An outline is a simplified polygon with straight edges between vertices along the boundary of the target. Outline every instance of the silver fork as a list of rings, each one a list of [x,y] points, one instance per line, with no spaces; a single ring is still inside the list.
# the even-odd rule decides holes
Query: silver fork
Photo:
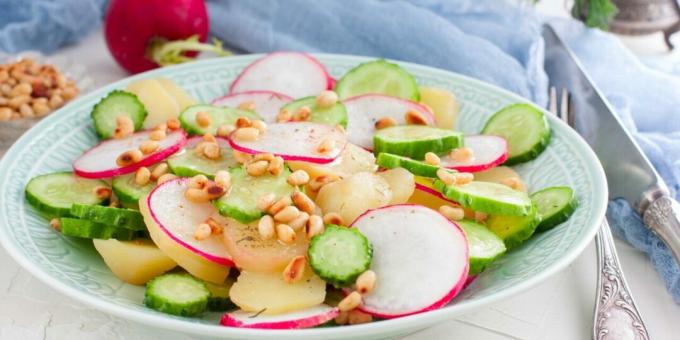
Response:
[[[596,236],[596,245],[598,258],[597,267],[598,268],[596,302],[594,314],[593,339],[597,340],[614,339],[649,340],[649,335],[624,277],[615,248],[615,243],[605,216]],[[557,91],[556,87],[551,87],[549,94],[549,110],[573,128],[575,123],[575,112],[570,112],[569,99],[569,94],[566,89],[562,89],[559,102],[557,96]]]

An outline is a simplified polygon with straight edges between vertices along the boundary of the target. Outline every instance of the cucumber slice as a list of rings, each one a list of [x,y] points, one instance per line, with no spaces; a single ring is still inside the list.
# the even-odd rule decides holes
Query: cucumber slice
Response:
[[[79,218],[106,225],[119,228],[124,228],[139,231],[146,230],[146,226],[140,212],[135,210],[122,208],[107,207],[95,205],[91,205],[73,204],[70,211],[71,215]]]
[[[530,214],[533,209],[531,200],[526,193],[512,189],[507,186],[495,183],[474,181],[464,185],[456,185],[448,186],[442,181],[438,179],[434,182],[434,187],[446,197],[460,204],[464,207],[494,215],[515,215],[524,216]]]
[[[101,180],[89,179],[81,178],[70,172],[59,172],[55,173],[42,175],[35,177],[29,181],[25,189],[26,199],[31,205],[42,213],[48,216],[68,216],[72,205],[76,203],[93,205],[106,203],[106,199],[98,198],[95,192],[96,188],[101,187],[108,187],[107,183]]]
[[[120,90],[114,90],[96,104],[91,113],[91,118],[93,119],[95,130],[98,136],[103,139],[107,139],[112,137],[114,132],[117,127],[117,118],[121,116],[128,116],[133,122],[135,131],[140,130],[147,115],[147,112],[142,102],[138,99],[136,95],[132,93]]]
[[[396,64],[381,59],[374,61],[363,63],[353,68],[341,78],[335,86],[335,90],[340,99],[344,99],[363,94],[370,93],[377,93],[412,100],[417,102],[420,98],[419,90],[415,78],[410,74]]]
[[[382,152],[390,153],[417,159],[423,159],[426,152],[432,152],[437,154],[441,154],[463,145],[463,137],[462,133],[450,130],[436,128],[424,125],[401,125],[379,130],[374,134],[373,141],[374,153],[378,154]]]
[[[287,178],[291,173],[287,168],[277,176],[266,174],[261,176],[255,177],[248,175],[243,167],[229,169],[231,177],[231,188],[229,192],[213,203],[221,215],[233,218],[243,223],[249,223],[261,217],[264,213],[257,206],[258,199],[264,195],[270,193],[274,193],[278,199],[284,196],[289,196],[294,191],[294,187],[287,183]]]
[[[125,175],[116,177],[112,179],[112,189],[118,199],[123,207],[129,207],[133,208],[138,206],[139,199],[152,191],[156,186],[156,182],[151,182],[144,186],[139,186],[135,180],[135,173]]]
[[[529,104],[521,103],[507,106],[499,111],[489,118],[482,130],[482,134],[491,135],[497,135],[505,138],[509,145],[508,152],[508,158],[504,164],[511,165],[526,162],[536,158],[549,144],[551,137],[551,130],[546,117],[541,110]]]
[[[217,159],[209,159],[201,155],[198,155],[195,151],[198,144],[203,141],[202,137],[191,138],[184,150],[170,157],[167,161],[170,170],[175,174],[182,177],[191,177],[202,174],[212,179],[218,171],[227,169],[240,165],[233,155],[233,150],[229,145],[227,141],[220,138],[218,141],[222,151],[222,156]]]
[[[505,253],[506,247],[502,239],[482,225],[470,220],[463,220],[454,222],[462,229],[466,236],[469,247],[469,275],[477,274],[481,272],[493,261]]]
[[[308,251],[308,256],[310,265],[314,272],[325,281],[340,286],[344,286],[353,284],[357,277],[369,268],[372,258],[372,247],[367,238],[355,228],[340,227],[335,225],[328,225],[324,232],[312,238]]]
[[[106,225],[86,220],[73,218],[68,218],[62,217],[60,220],[60,232],[64,235],[74,237],[92,239],[110,239],[112,238],[123,241],[128,241],[134,239],[138,234],[133,230],[122,228],[113,227]]]
[[[144,304],[148,307],[164,313],[182,316],[196,316],[202,313],[206,310],[210,293],[205,283],[187,274],[170,273],[158,276],[147,283],[145,293]]]
[[[262,119],[255,113],[250,111],[240,110],[235,108],[225,107],[218,107],[210,105],[199,104],[188,107],[180,114],[179,118],[182,128],[188,133],[192,135],[203,135],[207,133],[215,135],[218,128],[223,125],[234,125],[237,119],[243,116],[252,119]],[[201,127],[196,121],[196,115],[200,112],[206,112],[210,117],[210,125],[206,127]]]
[[[227,278],[226,282],[223,284],[218,284],[207,282],[205,283],[210,293],[207,306],[208,311],[217,312],[222,312],[238,308],[230,299],[229,295],[229,291],[235,280],[231,278]]]
[[[524,216],[509,216],[493,215],[488,218],[486,222],[487,228],[494,233],[504,241],[505,245],[508,250],[519,245],[531,237],[534,233],[540,221],[540,219],[537,213],[536,207],[533,204],[530,212]]]
[[[568,220],[578,206],[578,200],[576,199],[574,191],[570,188],[565,186],[558,186],[543,189],[531,195],[531,199],[536,206],[538,215],[541,221],[537,227],[537,231],[545,231],[551,229],[560,224]]]
[[[286,109],[292,114],[302,107],[307,105],[311,110],[311,114],[308,121],[318,123],[326,124],[334,126],[336,125],[340,125],[346,128],[347,127],[348,117],[346,108],[339,100],[334,106],[327,108],[321,108],[316,105],[316,96],[303,97],[283,106],[282,109]]]
[[[424,177],[437,178],[437,172],[440,168],[440,167],[406,157],[387,153],[380,153],[377,158],[376,163],[383,168],[391,169],[399,167],[406,169],[414,175]]]

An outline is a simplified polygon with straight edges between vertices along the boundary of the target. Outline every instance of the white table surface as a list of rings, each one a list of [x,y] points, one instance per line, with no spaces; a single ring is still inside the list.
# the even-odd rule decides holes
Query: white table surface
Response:
[[[403,338],[408,340],[423,339],[539,339],[566,340],[591,338],[591,331],[595,292],[596,257],[593,243],[568,268],[520,295],[478,311],[446,322]],[[193,336],[151,328],[99,312],[60,294],[36,279],[22,269],[0,247],[0,339],[137,339],[162,338],[166,340],[193,339]],[[680,306],[675,304],[666,292],[662,281],[643,254],[622,241],[617,241],[617,247],[627,279],[648,327],[652,340],[677,339],[680,328]],[[99,29],[77,45],[65,48],[58,52],[59,56],[73,59],[84,65],[99,86],[106,84],[124,77],[125,73],[113,61],[106,49]]]

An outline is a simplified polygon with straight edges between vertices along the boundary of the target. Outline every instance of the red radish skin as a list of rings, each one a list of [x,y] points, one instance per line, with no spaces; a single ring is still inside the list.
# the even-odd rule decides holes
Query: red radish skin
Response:
[[[255,106],[255,111],[266,123],[273,123],[277,121],[277,116],[281,107],[289,102],[293,101],[293,98],[283,94],[271,91],[257,90],[249,91],[231,94],[215,99],[212,103],[213,106],[224,106],[237,108],[242,103],[250,101],[254,102]]]
[[[147,49],[154,38],[163,38],[170,41],[185,39],[195,35],[199,36],[199,41],[205,42],[208,36],[209,22],[206,6],[204,0],[111,0],[105,17],[104,30],[104,36],[109,50],[116,61],[129,72],[134,74],[158,67],[159,65],[147,58]],[[187,53],[188,57],[196,54]]]
[[[316,59],[305,53],[281,51],[268,54],[256,60],[246,67],[239,76],[235,79],[230,87],[229,93],[236,93],[255,90],[265,90],[277,92],[295,98],[317,95],[323,91],[332,88],[333,82],[325,67]]]
[[[349,141],[368,150],[372,150],[373,146],[373,136],[375,132],[375,123],[382,118],[387,117],[393,118],[400,125],[406,124],[405,115],[408,111],[414,111],[423,114],[427,119],[430,125],[434,125],[435,120],[433,114],[424,106],[420,104],[406,99],[389,96],[381,94],[364,94],[346,99],[343,102],[347,110],[348,117],[347,132]]]
[[[398,204],[370,210],[358,217],[350,226],[360,230],[375,247],[372,268],[378,275],[380,282],[389,282],[378,286],[372,293],[365,296],[363,305],[359,309],[376,317],[386,319],[416,314],[440,308],[449,303],[465,286],[469,267],[469,251],[465,235],[459,226],[434,210],[419,205],[409,204]],[[445,290],[442,296],[421,302],[423,306],[411,306],[409,310],[396,311],[400,299],[404,300],[422,298],[423,292],[428,295],[435,288],[433,283],[445,283],[453,285]],[[394,238],[400,234],[405,247],[412,251],[418,252],[418,256],[408,258],[411,263],[394,249],[389,249],[389,245],[395,245]],[[417,273],[438,260],[440,266],[449,266],[456,260],[455,267],[450,271],[443,268],[429,268],[440,270]],[[384,298],[391,300],[382,302],[382,307],[376,308],[376,304],[380,305],[380,289],[391,289],[401,292]],[[408,223],[414,216],[418,217],[410,227],[419,229],[411,235],[405,234],[411,231],[405,228],[393,230],[387,229],[397,227],[401,223]],[[452,243],[448,245],[440,244],[436,246],[435,242],[446,242],[446,236]],[[390,281],[390,279],[408,279],[411,283]],[[390,269],[384,266],[391,266],[396,275],[387,273]],[[390,282],[399,286],[384,288]],[[395,214],[392,223],[388,222],[391,214]],[[434,230],[437,225],[447,229]],[[447,251],[455,251],[454,256],[445,252]],[[445,278],[455,282],[442,282]],[[413,269],[414,273],[402,274]],[[434,273],[439,273],[440,277],[433,277]],[[427,233],[433,233],[426,240]],[[449,246],[461,247],[455,250]],[[391,250],[396,252],[393,254],[386,253]],[[422,228],[423,224],[427,224],[427,228]],[[426,255],[431,258],[423,259]],[[401,260],[394,261],[401,256]],[[389,312],[389,308],[396,309]],[[427,248],[422,247],[427,243]],[[423,262],[416,263],[419,259]]]
[[[235,131],[230,136],[229,143],[232,148],[238,151],[249,154],[270,153],[281,157],[287,161],[302,161],[320,164],[332,163],[343,151],[347,143],[345,135],[340,129],[324,124],[306,122],[270,123],[265,133],[253,141],[240,141],[233,138]],[[324,139],[331,139],[335,141],[335,149],[322,155],[318,153],[317,148]]]
[[[435,196],[439,198],[447,201],[457,205],[458,203],[455,202],[442,195],[441,192],[440,192],[435,189],[422,184],[421,184],[417,182],[415,184],[416,189],[419,190],[423,191],[427,193]]]
[[[468,276],[463,287],[463,289],[464,289],[471,285],[476,280],[478,276],[476,275],[471,275],[473,276]]]
[[[205,221],[209,216],[215,219],[219,222],[222,218],[214,209],[210,203],[193,203],[185,199],[183,193],[188,188],[189,178],[179,178],[174,180],[168,181],[158,186],[148,195],[146,203],[153,221],[157,224],[164,233],[180,245],[194,253],[214,263],[230,267],[234,266],[234,263],[224,247],[220,235],[214,235],[207,239],[200,241],[195,241],[192,233],[196,225]],[[197,222],[185,227],[192,229],[184,231],[183,237],[181,231],[173,232],[169,230],[168,223],[162,223],[166,214],[158,214],[156,209],[154,209],[156,199],[160,200],[157,195],[165,195],[168,190],[173,194],[178,195],[178,205],[177,210],[183,209],[188,212],[181,214],[181,218],[187,216],[189,211],[196,214],[200,208],[201,211],[212,211],[212,213],[204,213],[205,217],[197,219]],[[172,225],[175,228],[181,228],[181,219],[174,219]],[[222,252],[224,255],[217,254]]]
[[[120,167],[116,164],[116,158],[125,151],[138,149],[142,142],[149,139],[150,131],[144,131],[136,133],[125,139],[111,139],[102,142],[87,151],[74,161],[72,165],[75,173],[80,177],[97,179],[102,178],[109,178],[134,172],[141,167],[147,167],[162,161],[178,151],[187,143],[187,135],[182,129],[168,134],[164,140],[160,141],[160,148],[155,152],[147,156],[137,163],[128,166]]]
[[[473,150],[473,156],[471,160],[460,162],[453,161],[449,156],[441,157],[441,161],[440,166],[457,170],[461,172],[480,172],[497,166],[502,164],[507,160],[508,154],[508,145],[506,140],[500,136],[488,135],[472,135],[464,137],[465,146]]]
[[[253,317],[256,313],[240,311],[225,313],[221,319],[220,324],[227,327],[265,329],[298,329],[314,327],[332,320],[339,315],[339,308],[321,305],[303,310],[281,315],[260,315]]]

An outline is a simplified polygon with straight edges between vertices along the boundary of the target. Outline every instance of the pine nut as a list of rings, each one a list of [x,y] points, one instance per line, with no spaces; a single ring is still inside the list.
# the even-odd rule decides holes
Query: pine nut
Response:
[[[211,236],[212,231],[209,225],[205,223],[201,223],[197,225],[197,226],[194,233],[194,238],[197,240],[204,240]]]
[[[331,139],[325,139],[320,142],[320,143],[317,148],[317,152],[320,154],[325,154],[331,152],[334,148],[335,150],[335,140]]]
[[[159,149],[160,145],[158,141],[149,140],[145,140],[147,141],[142,142],[139,148],[141,152],[145,155],[151,154],[152,153]]]
[[[250,119],[244,116],[238,117],[235,123],[236,128],[240,128],[251,127],[252,125],[252,123]]]
[[[222,137],[228,137],[230,133],[234,131],[235,129],[236,128],[232,125],[223,125],[218,127],[216,132],[217,136]]]
[[[375,129],[378,130],[390,127],[395,126],[398,124],[396,120],[394,118],[390,117],[384,117],[380,119],[374,124]]]
[[[331,224],[341,226],[345,225],[344,224],[344,222],[342,218],[338,213],[332,212],[328,213],[323,216],[323,220],[324,224]]]
[[[275,156],[271,153],[258,153],[253,156],[252,161],[257,161],[262,160],[270,162],[270,161],[274,160]]]
[[[224,195],[226,192],[225,188],[222,187],[217,185],[213,182],[209,182],[209,183],[203,190],[207,195],[209,200],[217,199],[218,198]]]
[[[54,218],[50,220],[49,225],[55,230],[59,232],[61,232],[61,226],[60,219],[58,218]]]
[[[31,107],[27,102],[26,104],[22,104],[19,108],[19,111],[22,117],[25,118],[33,118],[35,115],[35,113]]]
[[[214,180],[217,185],[222,187],[226,190],[230,188],[231,181],[231,177],[229,172],[225,170],[219,170],[215,175]]]
[[[274,193],[268,193],[258,198],[257,205],[258,209],[262,210],[263,211],[267,211],[275,202],[276,197]]]
[[[272,175],[277,176],[283,171],[284,167],[284,161],[282,157],[278,156],[276,156],[270,161],[269,165],[268,170]]]
[[[473,181],[475,176],[471,173],[456,173],[455,175],[454,173],[455,179],[456,186],[457,185],[462,185],[467,184]]]
[[[274,222],[273,218],[269,215],[265,215],[260,218],[258,225],[258,231],[260,235],[263,239],[270,239],[274,237],[276,231],[274,227]]]
[[[209,133],[207,133],[202,136],[203,141],[211,143],[217,143],[217,141],[215,137],[211,134]]]
[[[130,150],[123,153],[117,157],[116,162],[118,166],[122,167],[131,165],[137,163],[142,160],[144,156],[140,150],[136,149],[134,150]]]
[[[309,117],[311,114],[311,108],[308,106],[301,106],[293,115],[292,120],[295,121],[306,121]]]
[[[123,115],[116,117],[116,123],[117,127],[126,127],[124,128],[133,127],[134,129],[134,123],[130,117]]]
[[[336,318],[335,317],[334,322],[338,325],[344,325],[348,323],[349,319],[349,313],[347,312],[340,312]]]
[[[377,276],[375,272],[371,270],[367,270],[358,277],[355,284],[358,292],[363,295],[372,292],[375,287],[377,279]]]
[[[221,149],[217,143],[208,143],[203,149],[203,153],[205,157],[212,160],[218,159],[222,156],[221,155],[222,150]]]
[[[519,179],[515,177],[511,177],[507,178],[503,178],[505,179],[501,180],[501,184],[505,185],[515,190],[519,190],[521,187],[521,185]]]
[[[292,221],[297,218],[300,214],[299,210],[294,206],[288,206],[282,209],[274,215],[274,219],[278,222],[280,222],[287,223]]]
[[[151,174],[150,170],[146,167],[141,167],[136,171],[135,176],[135,183],[140,186],[144,186],[148,184],[150,182]]]
[[[201,127],[206,128],[210,126],[211,122],[211,118],[210,116],[207,112],[201,111],[196,114],[195,120],[197,124]]]
[[[276,230],[277,236],[279,241],[283,242],[285,244],[291,244],[295,242],[296,238],[296,234],[294,230],[289,226],[286,224],[280,224],[276,225]]]
[[[410,110],[405,115],[405,120],[407,124],[420,125],[428,125],[428,121],[426,117],[421,113],[416,111]]]
[[[253,101],[246,101],[240,103],[237,108],[241,110],[251,111],[255,111],[256,107],[256,103]]]
[[[119,126],[114,129],[113,137],[116,139],[123,139],[128,137],[134,133],[134,127],[130,126]]]
[[[304,185],[309,182],[309,176],[306,171],[302,170],[295,170],[287,179],[287,183],[293,186],[297,186]]]
[[[177,130],[181,128],[181,124],[179,120],[176,118],[169,118],[166,123],[167,130],[168,129],[172,131]]]
[[[30,102],[31,97],[27,95],[19,95],[21,96],[16,96],[11,98],[8,103],[11,108],[18,109],[21,105],[26,104]]]
[[[197,189],[201,189],[205,188],[208,184],[209,183],[209,179],[205,175],[201,174],[193,176],[189,179],[188,183],[188,187],[191,188]]]
[[[448,219],[454,221],[459,221],[463,219],[465,214],[463,209],[459,207],[454,207],[447,205],[443,205],[438,208],[440,213]]]
[[[270,164],[266,161],[260,160],[262,161],[255,161],[251,163],[250,163],[246,166],[246,170],[248,174],[255,177],[263,175],[267,170]]]
[[[316,105],[321,108],[329,108],[333,106],[337,103],[338,99],[338,97],[336,93],[332,91],[328,90],[321,92],[316,98]]]
[[[157,185],[160,185],[168,181],[173,180],[178,178],[179,177],[175,175],[170,173],[168,173],[161,175],[157,180]]]
[[[427,152],[425,155],[425,162],[431,165],[437,166],[439,165],[441,161],[439,157],[439,156],[432,152]]]
[[[32,91],[32,88],[30,84],[26,83],[21,83],[17,85],[10,91],[10,97],[15,97],[23,95],[30,95]]]
[[[238,151],[239,150],[233,150],[233,156],[239,163],[243,164],[247,163],[252,159],[252,155]]]
[[[7,121],[11,119],[12,117],[13,110],[7,107],[0,107],[0,121]]]
[[[274,215],[286,207],[292,204],[291,198],[288,196],[283,196],[282,198],[277,201],[272,205],[269,207],[268,212],[273,215]]]
[[[306,236],[308,240],[319,234],[323,233],[325,229],[324,225],[323,220],[320,216],[316,215],[310,215],[309,219],[305,228]]]
[[[168,163],[160,163],[152,170],[151,174],[151,178],[152,180],[156,180],[160,179],[160,177],[168,173],[169,168],[167,164]]]
[[[283,272],[283,278],[285,282],[289,283],[293,283],[297,282],[303,278],[307,264],[307,260],[305,256],[300,255],[292,259],[285,268]]]
[[[358,292],[354,291],[348,295],[343,299],[339,302],[338,307],[341,310],[339,311],[348,312],[358,307],[362,302],[362,298],[360,294]]]
[[[314,202],[304,193],[300,191],[295,191],[291,196],[291,198],[296,207],[305,212],[309,214],[313,214],[316,206]]]
[[[223,232],[223,226],[221,225],[211,217],[210,217],[204,222],[210,226],[212,235],[221,235]]]
[[[305,227],[310,217],[309,213],[303,212],[299,212],[298,216],[294,219],[292,221],[288,222],[288,225],[292,228],[297,231]]]
[[[485,222],[488,217],[488,214],[479,211],[475,211],[474,213],[474,217],[475,221],[481,223]]]
[[[259,136],[260,131],[258,129],[251,127],[246,127],[244,128],[237,128],[232,134],[233,138],[234,138],[241,141],[256,141]]]
[[[63,98],[59,95],[53,95],[49,100],[49,105],[52,109],[56,109],[61,107],[64,103],[64,102]]]
[[[37,117],[43,117],[48,114],[51,110],[46,104],[37,102],[34,101],[33,106],[32,106],[35,113]]]
[[[354,325],[372,322],[373,321],[373,317],[369,314],[356,309],[351,311],[347,312],[348,316],[348,320],[347,320],[350,325]]]
[[[204,190],[195,188],[188,188],[184,193],[184,197],[188,200],[194,203],[204,203],[209,201],[210,200],[208,194]]]
[[[103,200],[108,199],[112,196],[112,191],[109,187],[103,186],[96,186],[93,191],[96,197]]]
[[[153,130],[149,136],[150,139],[156,141],[160,141],[166,138],[166,132],[163,130]]]
[[[291,120],[292,118],[292,116],[288,109],[282,109],[277,115],[277,121],[278,123],[287,122]]]
[[[339,180],[338,176],[332,175],[323,175],[318,177],[317,177],[309,183],[309,186],[312,191],[317,192],[325,185],[333,182]]]
[[[449,157],[454,161],[459,162],[463,162],[471,160],[473,158],[474,154],[472,149],[468,147],[462,147],[454,149],[449,153]]]
[[[439,168],[436,173],[437,177],[441,180],[448,186],[455,185],[456,183],[456,178],[454,174],[449,170],[443,169],[445,168]]]
[[[252,122],[252,127],[253,127],[259,130],[261,135],[265,133],[267,128],[267,127],[266,123],[260,120],[255,120],[253,121]]]

